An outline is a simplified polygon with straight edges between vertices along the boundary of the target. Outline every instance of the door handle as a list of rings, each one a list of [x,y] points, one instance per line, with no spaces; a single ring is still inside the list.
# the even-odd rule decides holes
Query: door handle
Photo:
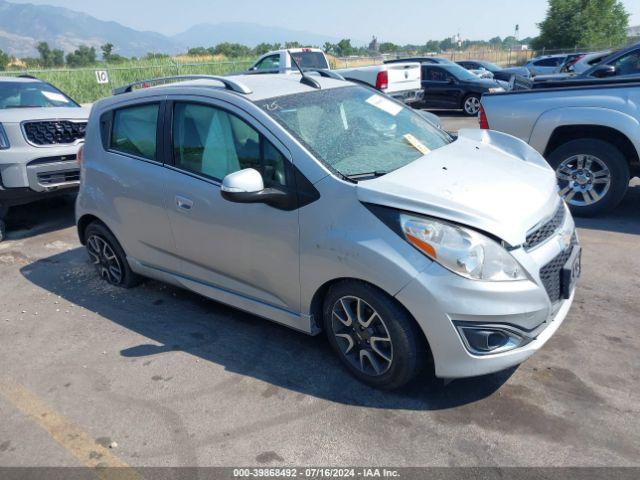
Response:
[[[190,211],[194,205],[193,201],[185,197],[180,196],[176,196],[175,198],[176,206],[181,210]]]

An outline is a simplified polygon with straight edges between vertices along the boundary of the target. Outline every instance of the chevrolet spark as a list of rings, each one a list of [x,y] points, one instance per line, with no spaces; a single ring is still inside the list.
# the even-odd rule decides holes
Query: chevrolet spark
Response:
[[[432,363],[436,376],[446,379],[483,375],[520,364],[544,345],[560,326],[570,309],[580,268],[580,250],[573,220],[558,194],[554,172],[536,151],[513,137],[491,131],[463,130],[455,140],[415,111],[375,91],[322,71],[306,74],[163,79],[130,85],[93,105],[81,159],[81,186],[77,204],[78,234],[99,274],[112,285],[132,288],[143,276],[167,282],[313,336],[323,331],[344,365],[356,378],[378,388],[395,389],[413,379],[424,365]]]

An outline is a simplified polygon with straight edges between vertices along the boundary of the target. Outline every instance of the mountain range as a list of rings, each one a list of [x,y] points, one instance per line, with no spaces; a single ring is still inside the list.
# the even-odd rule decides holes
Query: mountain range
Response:
[[[235,42],[250,46],[254,46],[262,42],[273,43],[278,42],[297,41],[304,44],[321,46],[325,42],[336,42],[338,39],[326,35],[249,23],[240,23],[198,24],[175,36],[167,36],[153,31],[139,31],[116,22],[100,20],[90,15],[65,8],[46,5],[20,4],[0,0],[0,50],[17,57],[38,56],[36,45],[41,41],[47,42],[52,49],[57,48],[67,52],[73,51],[82,44],[98,48],[105,43],[112,43],[115,47],[115,53],[125,56],[142,56],[149,52],[174,54],[184,52],[190,47],[209,47],[222,42]]]

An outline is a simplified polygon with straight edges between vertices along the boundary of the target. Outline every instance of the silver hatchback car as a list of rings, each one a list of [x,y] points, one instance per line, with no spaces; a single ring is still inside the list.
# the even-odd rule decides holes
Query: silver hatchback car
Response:
[[[417,112],[369,88],[334,78],[328,71],[301,75],[261,75],[146,82],[144,90],[132,85],[93,105],[81,162],[82,181],[76,209],[79,235],[102,278],[115,285],[131,288],[142,276],[164,281],[309,334],[325,332],[333,348],[352,375],[375,387],[391,389],[404,385],[431,361],[437,377],[450,379],[488,374],[519,364],[540,348],[558,329],[570,308],[580,267],[580,250],[572,217],[558,195],[554,173],[540,155],[520,140],[495,132],[463,130],[455,140]]]

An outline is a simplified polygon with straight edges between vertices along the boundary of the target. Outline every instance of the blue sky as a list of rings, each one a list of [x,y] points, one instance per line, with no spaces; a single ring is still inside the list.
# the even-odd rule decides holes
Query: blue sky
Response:
[[[197,23],[248,22],[271,26],[279,26],[337,37],[367,40],[376,35],[380,40],[398,43],[423,43],[429,39],[440,39],[460,33],[464,38],[485,39],[498,35],[504,37],[513,34],[515,25],[520,24],[521,37],[534,36],[538,33],[536,24],[544,18],[547,6],[546,0],[332,0],[310,1],[288,0],[58,0],[9,0],[14,2],[58,5],[87,13],[104,20],[113,20],[136,29],[151,30],[166,34],[178,33]],[[640,25],[640,0],[623,0],[631,16],[631,25]]]

